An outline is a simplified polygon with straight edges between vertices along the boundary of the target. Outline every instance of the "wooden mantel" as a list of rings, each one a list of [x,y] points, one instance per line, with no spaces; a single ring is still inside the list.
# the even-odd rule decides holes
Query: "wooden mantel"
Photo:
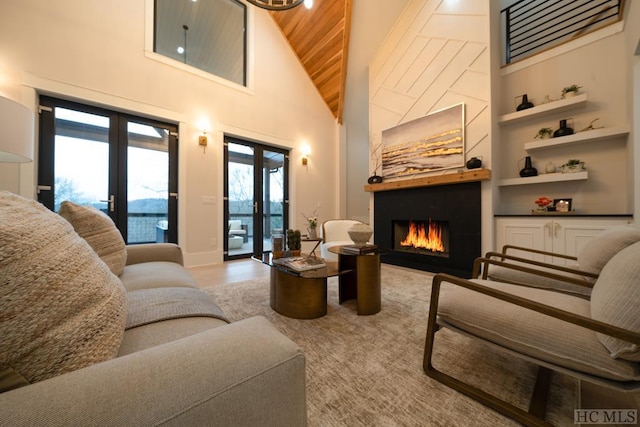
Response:
[[[369,184],[364,186],[365,192],[374,192],[396,190],[421,187],[429,186],[446,185],[470,182],[487,180],[491,179],[491,170],[487,169],[475,169],[462,172],[450,173],[448,174],[423,177],[412,179],[389,182],[385,182],[378,184]]]

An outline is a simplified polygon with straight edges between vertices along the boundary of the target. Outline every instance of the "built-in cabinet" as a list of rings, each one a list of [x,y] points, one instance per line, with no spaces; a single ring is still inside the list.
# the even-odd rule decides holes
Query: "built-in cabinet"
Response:
[[[520,246],[558,253],[576,256],[597,234],[612,226],[628,224],[633,220],[630,216],[610,217],[591,217],[549,216],[543,215],[527,217],[502,217],[496,218],[496,249],[500,251],[505,244]],[[540,261],[562,265],[566,265],[567,261],[561,258],[556,258],[522,252],[516,253],[521,256]]]

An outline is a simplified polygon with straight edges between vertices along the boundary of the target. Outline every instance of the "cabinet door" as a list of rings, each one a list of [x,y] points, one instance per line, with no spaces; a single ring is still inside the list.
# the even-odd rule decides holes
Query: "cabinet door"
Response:
[[[551,240],[547,237],[549,230],[549,220],[527,219],[498,219],[496,222],[496,250],[500,252],[505,244],[541,250],[550,250]],[[524,258],[545,261],[543,256],[530,253],[531,252],[509,251],[513,254]]]
[[[554,252],[563,253],[569,255],[577,256],[580,251],[591,242],[592,239],[604,230],[610,227],[618,225],[623,225],[629,222],[624,219],[570,219],[564,220],[554,220],[553,231],[553,242]]]

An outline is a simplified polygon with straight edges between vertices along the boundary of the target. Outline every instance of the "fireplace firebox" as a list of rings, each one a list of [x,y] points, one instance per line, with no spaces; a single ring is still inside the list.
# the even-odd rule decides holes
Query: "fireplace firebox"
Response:
[[[421,221],[415,220],[404,221],[392,220],[393,234],[393,250],[427,255],[448,257],[449,245],[449,234],[448,221],[441,221],[429,219]]]
[[[481,190],[480,181],[454,184],[382,191],[374,193],[374,241],[379,246],[391,250],[380,259],[385,263],[434,272],[444,272],[464,277],[470,277],[474,260],[481,255]],[[439,237],[440,243],[434,243],[435,237]]]

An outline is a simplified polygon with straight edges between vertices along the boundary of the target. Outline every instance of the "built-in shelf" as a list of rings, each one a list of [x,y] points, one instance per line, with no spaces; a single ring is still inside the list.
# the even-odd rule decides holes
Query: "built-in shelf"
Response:
[[[628,135],[629,131],[627,128],[614,127],[612,128],[605,128],[579,132],[575,134],[561,137],[546,139],[532,141],[524,144],[524,149],[527,151],[531,151],[553,147],[569,144],[588,142],[594,142],[606,140],[620,136]]]
[[[587,102],[587,94],[581,94],[569,98],[551,102],[520,111],[503,115],[499,119],[499,124],[510,124],[548,114],[560,112],[585,106]]]
[[[364,191],[369,192],[387,191],[428,186],[456,184],[468,182],[487,180],[491,179],[491,170],[487,169],[475,169],[462,172],[450,173],[443,175],[428,176],[418,178],[373,184],[364,185]]]
[[[537,184],[546,183],[567,181],[584,180],[588,179],[588,174],[587,170],[582,172],[568,173],[558,173],[544,174],[532,177],[506,179],[499,181],[498,186],[511,186],[518,185]]]

